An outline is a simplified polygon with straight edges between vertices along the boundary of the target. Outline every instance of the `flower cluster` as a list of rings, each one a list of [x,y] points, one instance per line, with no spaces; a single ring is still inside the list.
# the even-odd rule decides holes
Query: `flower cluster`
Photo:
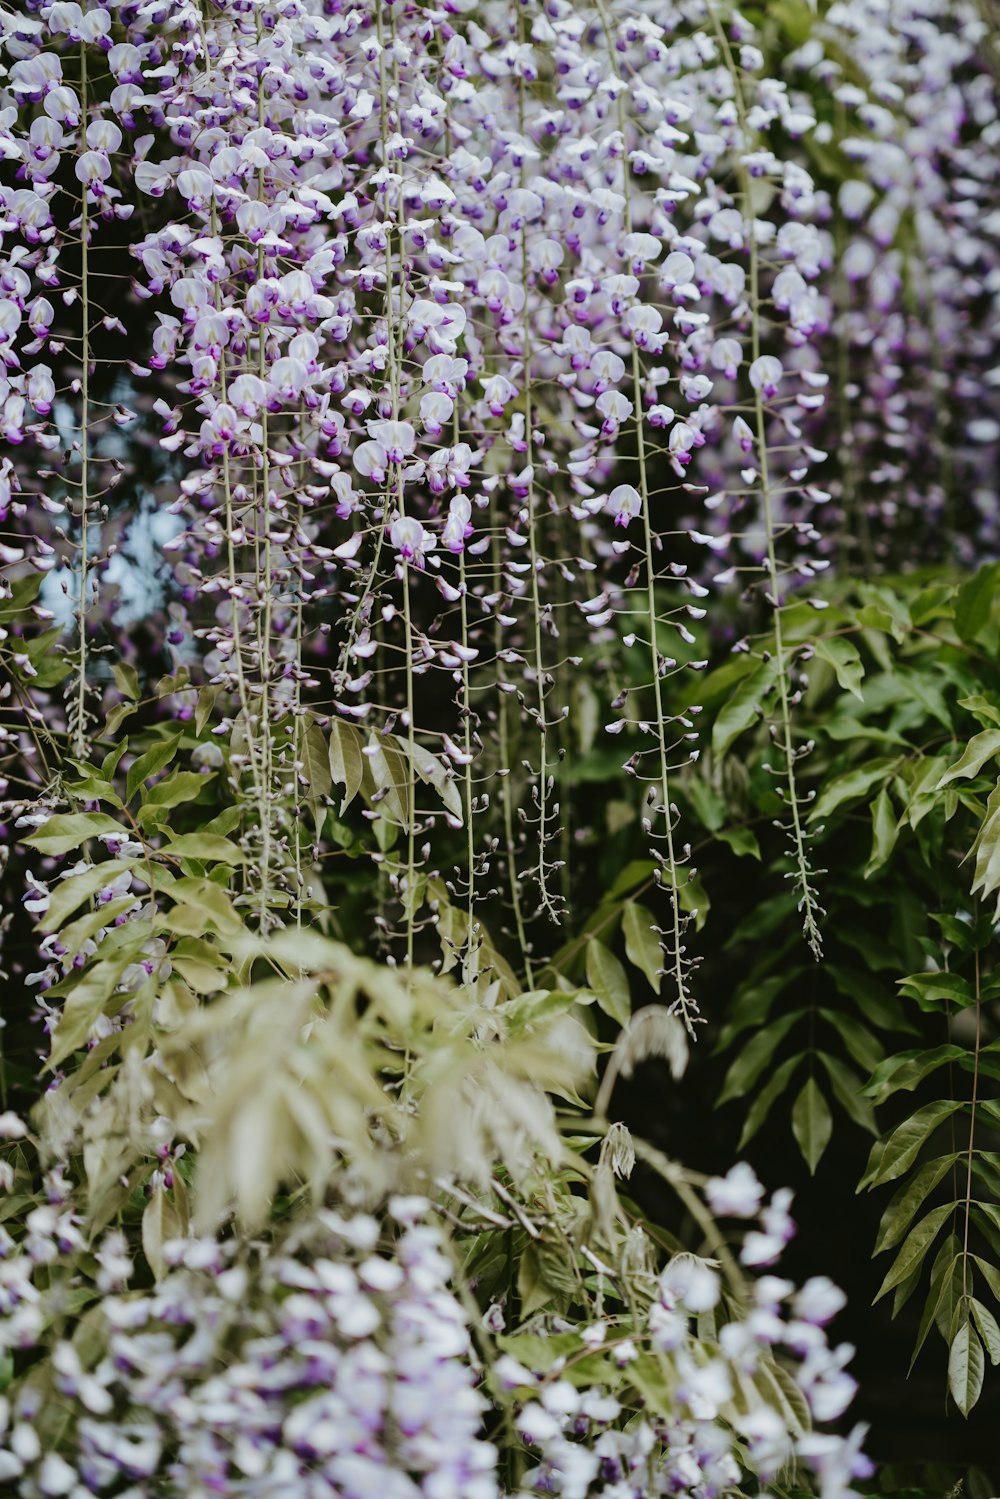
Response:
[[[797,1463],[813,1474],[823,1499],[849,1499],[853,1481],[870,1476],[874,1469],[861,1449],[866,1428],[858,1426],[845,1438],[816,1429],[843,1416],[857,1388],[845,1368],[854,1351],[849,1345],[829,1346],[825,1328],[844,1304],[844,1294],[825,1277],[815,1277],[800,1287],[770,1272],[749,1283],[739,1301],[727,1295],[716,1262],[678,1253],[656,1279],[648,1311],[639,1326],[602,1318],[580,1329],[581,1352],[604,1365],[601,1382],[576,1376],[573,1360],[561,1354],[540,1374],[518,1360],[518,1338],[512,1337],[494,1372],[502,1388],[517,1393],[517,1430],[538,1463],[527,1476],[518,1495],[555,1494],[564,1499],[638,1499],[668,1493],[702,1499],[737,1487],[748,1471],[766,1484]],[[787,1212],[792,1194],[780,1191],[761,1214],[763,1232],[753,1228],[744,1237],[741,1258],[748,1266],[772,1266],[794,1228]],[[706,1198],[716,1213],[744,1218],[754,1217],[764,1194],[750,1167],[743,1163],[706,1185]],[[796,1395],[778,1403],[761,1395],[767,1381],[784,1380]],[[624,1420],[636,1397],[639,1391],[639,1419]]]
[[[479,1434],[485,1402],[475,1388],[470,1337],[464,1313],[451,1288],[452,1263],[421,1199],[400,1199],[391,1204],[396,1231],[389,1245],[376,1218],[324,1211],[271,1246],[240,1251],[234,1241],[179,1238],[166,1246],[169,1269],[152,1291],[133,1290],[133,1264],[122,1234],[107,1233],[97,1251],[97,1288],[103,1293],[92,1338],[55,1341],[45,1367],[0,1406],[0,1479],[24,1499],[115,1494],[125,1482],[133,1496],[213,1494],[238,1496],[339,1495],[424,1499],[496,1499],[495,1450]],[[83,1246],[76,1219],[55,1205],[33,1211],[23,1243],[3,1242],[0,1342],[7,1350],[33,1347],[58,1313],[51,1286],[43,1296],[35,1277]]]

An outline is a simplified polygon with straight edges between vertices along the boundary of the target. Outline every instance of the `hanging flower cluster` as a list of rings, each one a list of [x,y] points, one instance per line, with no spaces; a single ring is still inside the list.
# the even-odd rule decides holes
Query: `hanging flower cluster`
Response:
[[[851,0],[830,6],[812,39],[788,58],[789,75],[833,96],[835,114],[824,131],[840,175],[830,227],[835,273],[830,291],[837,308],[830,365],[839,383],[836,458],[828,484],[840,511],[825,529],[867,565],[891,555],[897,566],[908,545],[922,561],[956,547],[965,563],[996,547],[998,504],[996,479],[1000,421],[1000,386],[996,372],[1000,311],[1000,206],[992,158],[1000,126],[995,72],[990,69],[988,23],[977,5],[924,3],[891,7]]]

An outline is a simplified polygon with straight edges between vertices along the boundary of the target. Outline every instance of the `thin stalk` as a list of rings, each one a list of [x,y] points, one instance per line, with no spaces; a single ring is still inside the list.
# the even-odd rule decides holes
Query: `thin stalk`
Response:
[[[406,961],[408,973],[413,970],[416,916],[416,794],[413,641],[409,563],[404,559],[402,567],[407,745],[407,772],[406,829],[407,851],[405,881]],[[392,229],[387,223],[386,258],[386,302],[387,346],[393,422],[398,420],[400,396],[400,365],[402,334],[402,303],[405,279],[404,205],[401,187],[397,195],[399,254],[399,279],[400,319],[398,328],[393,327],[393,276]],[[388,106],[384,59],[382,8],[380,4],[376,8],[377,30],[380,47],[380,119],[383,167],[388,171]],[[395,498],[401,520],[406,516],[402,464],[396,464]],[[393,48],[393,78],[397,102],[399,97],[398,62]],[[395,10],[390,10],[390,27],[395,42]]]
[[[82,346],[80,447],[81,463],[80,500],[80,586],[78,610],[78,657],[73,739],[74,755],[80,759],[85,758],[87,751],[86,719],[87,657],[86,625],[89,560],[88,521],[89,517],[90,333],[89,254],[90,225],[89,218],[88,187],[85,182],[82,186],[81,215],[81,289]],[[86,129],[88,104],[87,45],[80,43],[80,64],[81,126]]]
[[[970,1111],[969,1141],[968,1145],[962,1259],[962,1299],[968,1298],[968,1274],[975,1130],[979,1080],[981,1043],[981,1018],[982,1014],[980,964],[980,955],[978,949],[975,953],[975,999],[976,1005],[974,1065]]]
[[[650,637],[649,642],[654,696],[659,778],[667,853],[666,870],[670,885],[671,921],[671,944],[666,953],[674,994],[671,1008],[679,1013],[689,1031],[693,1030],[693,1015],[698,1012],[688,990],[683,961],[682,928],[679,899],[679,872],[673,835],[668,757],[665,726],[666,721],[660,672],[660,654],[658,649],[653,536],[645,440],[642,418],[642,378],[638,347],[632,340],[631,361],[640,494],[642,502],[643,541],[646,575],[646,613]],[[619,126],[623,144],[622,187],[626,233],[632,233],[630,188],[626,141],[626,122],[622,92],[617,99]],[[598,0],[598,10],[602,21],[612,70],[619,76],[609,21],[603,4]]]
[[[789,697],[788,653],[783,634],[780,577],[776,552],[776,533],[769,468],[765,409],[762,390],[754,391],[753,412],[767,550],[766,566],[774,624],[775,652],[780,711],[778,720],[781,748],[785,761],[788,806],[790,811],[795,878],[800,897],[799,904],[807,944],[817,959],[822,955],[822,941],[818,921],[820,911],[810,883],[810,868],[806,854],[794,766],[795,758]],[[751,181],[748,170],[741,160],[738,166],[742,199],[749,226],[749,298],[751,310],[752,360],[760,358],[761,307],[758,242],[753,222]],[[733,81],[734,99],[745,149],[753,133],[748,124],[741,80],[727,38],[714,8],[711,13],[715,30]]]
[[[540,760],[538,780],[538,851],[537,878],[541,907],[553,921],[558,921],[558,913],[548,889],[545,853],[548,816],[548,777],[545,673],[543,665],[539,576],[540,566],[535,519],[536,502],[533,469],[534,465],[533,425],[534,421],[532,378],[533,349],[530,334],[529,293],[529,265],[527,247],[527,226],[521,231],[521,264],[524,305],[523,338],[526,464],[529,474],[527,505],[533,635],[532,639]],[[519,128],[523,136],[525,119],[525,79],[519,78]],[[523,15],[519,10],[518,21],[519,39],[524,42]],[[519,177],[523,188],[525,173],[522,165]]]

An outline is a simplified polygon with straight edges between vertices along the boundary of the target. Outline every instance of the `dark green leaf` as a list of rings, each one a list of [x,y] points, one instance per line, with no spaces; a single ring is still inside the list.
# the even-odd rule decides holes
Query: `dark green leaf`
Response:
[[[964,1106],[960,1100],[936,1100],[923,1106],[894,1129],[884,1140],[876,1141],[872,1148],[867,1168],[859,1187],[870,1187],[900,1178],[915,1161],[921,1150],[939,1126]]]
[[[712,733],[712,750],[717,760],[722,758],[738,736],[753,725],[761,714],[763,705],[778,675],[778,658],[774,658],[757,666],[740,683],[722,707],[713,724]]]
[[[866,879],[883,867],[889,859],[898,838],[898,824],[887,788],[883,786],[872,806],[872,850],[864,872]]]
[[[792,1117],[793,1133],[811,1173],[815,1174],[816,1168],[832,1136],[832,1119],[827,1101],[813,1077],[808,1077],[793,1106]]]
[[[981,567],[974,575],[959,588],[955,604],[954,617],[956,630],[963,641],[973,643],[991,619],[994,597],[997,586],[998,564],[994,562]]]
[[[864,677],[864,668],[857,647],[850,641],[841,637],[832,637],[825,640],[821,639],[814,642],[813,646],[816,656],[825,661],[833,668],[839,685],[862,700],[861,683]]]
[[[128,770],[126,782],[126,800],[130,802],[140,786],[164,769],[174,757],[181,742],[182,734],[177,734],[168,739],[155,744],[137,758]]]
[[[886,1276],[875,1298],[876,1302],[895,1286],[911,1275],[922,1262],[941,1228],[956,1205],[952,1201],[932,1209],[909,1231],[893,1264]]]
[[[866,1027],[856,1018],[822,1006],[816,1013],[839,1034],[851,1056],[866,1073],[872,1072],[880,1063],[884,1055],[884,1048]]]
[[[871,1104],[861,1093],[861,1079],[840,1058],[818,1050],[815,1055],[828,1073],[835,1096],[851,1119],[873,1136],[879,1133]]]
[[[727,1072],[722,1091],[718,1100],[719,1104],[744,1095],[752,1087],[766,1067],[771,1063],[782,1040],[796,1022],[807,1012],[803,1010],[796,1010],[773,1021],[752,1036],[734,1060]]]
[[[960,1157],[960,1153],[955,1152],[923,1164],[895,1193],[884,1211],[880,1222],[873,1253],[878,1254],[898,1243],[907,1231],[914,1216],[946,1173]]]
[[[898,1091],[912,1091],[925,1077],[949,1062],[958,1060],[966,1056],[964,1048],[947,1044],[930,1050],[909,1050],[892,1055],[877,1065],[869,1082],[864,1090],[878,1105]]]
[[[738,1149],[742,1150],[763,1125],[774,1103],[788,1085],[799,1064],[807,1054],[800,1052],[781,1063],[773,1072],[765,1085],[757,1095],[746,1114],[739,1142]]]

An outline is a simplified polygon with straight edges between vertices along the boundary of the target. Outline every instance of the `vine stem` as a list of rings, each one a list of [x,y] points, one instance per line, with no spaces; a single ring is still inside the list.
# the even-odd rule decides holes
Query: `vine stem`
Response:
[[[402,580],[405,645],[407,756],[406,840],[407,852],[405,880],[406,963],[408,974],[413,972],[416,913],[416,845],[415,700],[413,670],[413,643],[409,562],[404,558],[402,565]],[[393,327],[393,279],[392,228],[388,218],[389,182],[387,178],[386,277],[386,306],[387,346],[393,423],[398,420],[400,399],[399,365],[402,353],[403,319],[403,295],[405,283],[404,204],[401,185],[397,190],[399,257],[399,327]],[[382,4],[376,7],[377,29],[379,44],[380,124],[383,168],[388,169],[388,102],[385,69]],[[395,465],[395,498],[401,520],[406,516],[402,462]],[[397,101],[399,96],[398,61],[393,47],[393,79]],[[389,9],[390,31],[395,44],[395,10]],[[383,531],[388,518],[383,517]],[[395,346],[398,333],[400,347]]]
[[[694,1034],[693,1017],[698,1011],[688,990],[683,964],[682,927],[679,898],[679,873],[673,834],[668,757],[658,643],[653,540],[645,441],[642,418],[642,381],[638,348],[633,337],[631,345],[631,362],[640,495],[642,503],[643,540],[646,572],[646,612],[650,635],[650,654],[655,707],[659,776],[667,853],[666,866],[670,884],[671,922],[671,946],[666,955],[669,963],[668,971],[675,991],[671,1009],[679,1013],[687,1029]],[[632,220],[623,92],[619,91],[617,101],[619,128],[622,138],[622,186],[626,234],[632,234]],[[597,1],[611,66],[616,78],[620,79],[608,17],[602,0]]]
[[[527,502],[529,551],[533,624],[533,645],[540,756],[538,783],[539,824],[537,878],[541,907],[553,921],[558,921],[558,913],[548,889],[545,858],[546,833],[548,818],[548,752],[545,701],[545,675],[543,663],[541,628],[541,602],[539,588],[539,558],[537,540],[533,426],[534,418],[532,374],[533,349],[530,332],[529,287],[529,263],[527,247],[527,223],[521,229],[521,269],[524,294],[523,331],[526,466],[529,476]],[[522,74],[519,79],[518,111],[520,134],[525,135],[525,80]],[[523,10],[518,10],[518,34],[521,44],[525,41]],[[523,161],[520,170],[520,185],[524,187],[525,171]]]
[[[782,752],[785,758],[789,805],[792,822],[796,881],[800,895],[799,905],[807,944],[817,959],[822,955],[822,942],[817,918],[819,910],[810,882],[794,767],[795,758],[789,698],[788,657],[783,635],[780,578],[776,554],[772,488],[770,480],[764,398],[759,387],[754,393],[755,432],[767,549],[767,571],[774,622],[775,653],[780,703],[779,721]],[[758,241],[752,213],[752,187],[749,172],[741,156],[738,165],[741,194],[749,230],[749,295],[751,311],[752,360],[760,358],[760,286]],[[728,41],[716,11],[711,9],[713,25],[733,83],[734,96],[744,151],[753,133],[748,123],[740,75]]]
[[[81,282],[82,351],[80,452],[81,456],[80,539],[80,585],[78,615],[79,658],[77,671],[76,720],[73,739],[74,753],[81,760],[87,751],[86,720],[86,681],[87,659],[86,625],[88,580],[89,456],[90,395],[89,390],[90,362],[89,240],[90,234],[88,186],[83,182],[81,208]],[[88,80],[86,43],[80,43],[80,67],[81,121],[86,129]]]
[[[968,1146],[962,1260],[962,1290],[963,1300],[968,1298],[968,1272],[975,1129],[980,1066],[982,1005],[981,1000],[980,956],[977,948],[975,955],[975,998],[976,1008],[975,1031],[975,1051],[970,1113],[969,1141]]]

